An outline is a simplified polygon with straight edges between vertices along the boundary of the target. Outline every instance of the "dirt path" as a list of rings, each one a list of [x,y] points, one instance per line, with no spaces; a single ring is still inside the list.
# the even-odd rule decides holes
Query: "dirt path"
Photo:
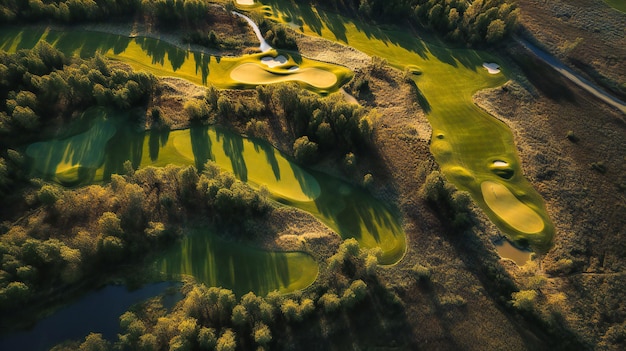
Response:
[[[549,54],[540,50],[540,49],[523,39],[517,37],[516,41],[525,48],[531,52],[537,57],[546,63],[562,75],[593,95],[610,105],[616,108],[626,115],[626,103],[614,97],[592,83],[582,77],[561,63],[555,58]]]

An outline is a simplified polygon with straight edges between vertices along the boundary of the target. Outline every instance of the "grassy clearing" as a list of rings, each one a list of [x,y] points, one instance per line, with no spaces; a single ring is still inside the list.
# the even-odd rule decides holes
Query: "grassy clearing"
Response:
[[[622,0],[604,0],[608,5],[616,9],[621,12],[626,13],[626,1]]]
[[[401,70],[419,68],[421,75],[411,75],[424,98],[420,102],[433,129],[433,138],[431,150],[445,175],[461,189],[469,191],[483,209],[513,240],[532,241],[535,250],[544,251],[548,249],[553,235],[553,227],[544,207],[543,201],[523,176],[511,133],[507,126],[480,109],[473,103],[472,96],[478,90],[503,84],[506,80],[507,69],[504,65],[500,74],[490,74],[482,66],[484,62],[502,63],[498,58],[486,53],[472,50],[447,48],[443,43],[424,41],[410,33],[392,28],[386,29],[347,19],[333,13],[322,13],[312,7],[290,3],[280,0],[267,0],[262,10],[273,19],[291,23],[305,34],[319,36],[344,43],[370,55],[385,58],[389,64]],[[532,235],[532,239],[525,233],[505,224],[484,201],[481,186],[486,181],[505,184],[519,201],[536,213],[543,223],[543,231]],[[514,173],[509,179],[504,179],[490,167],[496,159],[507,162]]]
[[[219,57],[204,53],[187,51],[160,40],[145,37],[129,38],[113,34],[94,32],[66,31],[58,31],[45,28],[31,28],[15,29],[5,28],[0,31],[0,49],[9,52],[14,52],[20,49],[30,49],[40,41],[46,41],[67,55],[77,55],[84,58],[91,57],[98,53],[113,59],[122,61],[130,65],[133,69],[146,71],[160,77],[173,76],[185,79],[198,84],[206,85],[210,83],[220,88],[252,88],[258,85],[286,81],[294,81],[306,88],[319,93],[329,93],[337,90],[352,77],[352,73],[344,67],[312,60],[282,51],[281,55],[288,57],[288,67],[296,67],[300,69],[291,71],[280,67],[270,68],[263,68],[261,61],[263,57],[279,55],[276,51],[246,55],[234,58],[228,57]],[[251,73],[251,67],[256,68]]]
[[[118,125],[118,132],[112,137],[108,137],[109,143],[94,143],[83,135],[92,135],[98,132],[90,130],[76,137],[70,137],[74,149],[88,151],[87,156],[98,157],[99,163],[82,166],[83,172],[58,172],[58,164],[62,164],[64,148],[47,150],[43,144],[36,149],[52,154],[56,152],[56,157],[44,157],[47,161],[46,166],[34,169],[40,175],[58,182],[60,177],[64,177],[64,184],[87,184],[110,178],[111,174],[124,172],[124,161],[129,160],[136,169],[151,166],[161,167],[169,164],[184,165],[194,165],[200,170],[209,159],[214,162],[222,169],[232,173],[239,179],[258,189],[266,189],[271,196],[278,201],[309,212],[345,238],[356,238],[364,248],[381,248],[380,264],[394,264],[402,258],[406,250],[405,235],[394,214],[367,192],[325,174],[305,170],[291,161],[269,144],[245,138],[230,132],[216,128],[202,127],[172,131],[167,130],[135,131],[128,125]],[[79,167],[77,162],[72,170]],[[113,121],[108,121],[112,125],[116,125]]]
[[[183,275],[191,275],[199,282],[209,286],[220,286],[233,290],[239,297],[251,291],[258,295],[263,296],[274,290],[283,293],[288,293],[306,288],[316,280],[319,268],[317,263],[312,256],[303,252],[272,252],[251,247],[221,239],[208,229],[197,229],[184,237],[181,243],[175,245],[159,259],[155,264],[156,269],[169,277],[179,277]]]

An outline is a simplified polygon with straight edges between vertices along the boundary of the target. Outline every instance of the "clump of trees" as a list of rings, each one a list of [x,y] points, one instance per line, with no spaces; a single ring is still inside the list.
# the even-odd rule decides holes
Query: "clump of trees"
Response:
[[[265,195],[253,190],[229,173],[221,172],[213,163],[208,163],[200,173],[193,167],[179,167],[145,168],[125,176],[113,175],[110,183],[69,190],[44,183],[32,196],[32,205],[36,210],[28,215],[28,220],[2,229],[0,241],[0,311],[12,310],[31,300],[34,296],[53,287],[62,287],[76,283],[84,278],[129,262],[172,241],[180,235],[178,228],[188,220],[195,218],[225,226],[236,239],[248,239],[259,233],[254,221],[260,221],[272,208]]]
[[[355,12],[367,18],[382,22],[393,23],[409,22],[431,28],[453,41],[472,44],[491,43],[498,42],[512,33],[516,27],[519,11],[514,3],[508,0],[477,0],[473,1],[455,0],[400,0],[396,1],[374,0],[351,0],[342,1],[316,0],[316,2],[333,8],[342,9]]]
[[[40,42],[31,50],[21,50],[13,54],[0,51],[0,194],[6,194],[18,183],[23,182],[26,175],[24,171],[24,156],[18,152],[16,146],[29,141],[45,132],[50,128],[67,123],[89,107],[100,106],[125,110],[144,105],[151,99],[156,85],[156,77],[144,72],[134,72],[124,66],[114,64],[100,55],[88,60],[65,57],[62,53],[45,42]]]
[[[445,224],[456,230],[464,230],[475,224],[471,210],[471,198],[468,192],[457,190],[455,186],[447,181],[443,175],[437,171],[433,171],[426,178],[421,190],[426,201],[432,206],[436,208],[438,214]]]
[[[362,313],[371,313],[370,309],[380,306],[377,318],[385,319],[385,323],[402,323],[402,314],[398,312],[402,307],[392,293],[378,283],[375,270],[368,268],[368,257],[373,257],[377,253],[361,249],[353,238],[341,244],[336,255],[326,261],[327,269],[314,288],[286,295],[272,292],[265,296],[259,296],[252,292],[237,297],[231,290],[218,287],[207,287],[202,284],[188,282],[182,288],[183,297],[170,312],[163,308],[158,308],[158,301],[148,302],[135,307],[120,316],[121,331],[116,341],[107,341],[97,334],[90,334],[81,342],[63,344],[69,349],[84,349],[91,344],[123,350],[147,349],[154,350],[179,350],[202,349],[229,350],[241,349],[254,350],[284,349],[295,343],[300,345],[313,336],[320,343],[333,344],[332,337],[346,341],[344,331],[348,330],[353,323],[358,324],[362,317]],[[377,329],[377,334],[386,335],[385,330]]]
[[[8,135],[38,130],[60,116],[69,117],[76,111],[80,111],[92,106],[97,105],[116,108],[122,110],[145,104],[151,95],[156,81],[153,75],[143,72],[134,72],[119,66],[115,67],[100,54],[89,60],[84,60],[76,58],[68,59],[62,53],[45,42],[40,42],[31,50],[21,50],[14,54],[0,52],[0,102],[0,135]]]
[[[260,85],[245,97],[230,94],[230,92],[209,87],[205,96],[201,99],[194,99],[185,104],[185,109],[192,120],[203,122],[216,119],[227,124],[241,123],[242,129],[254,136],[267,137],[272,125],[285,125],[286,135],[282,135],[280,139],[287,139],[292,147],[293,155],[301,162],[316,162],[325,157],[333,156],[340,160],[348,155],[361,155],[369,151],[377,117],[376,113],[361,106],[345,102],[340,93],[322,97],[306,90],[293,83],[280,83],[268,85]]]

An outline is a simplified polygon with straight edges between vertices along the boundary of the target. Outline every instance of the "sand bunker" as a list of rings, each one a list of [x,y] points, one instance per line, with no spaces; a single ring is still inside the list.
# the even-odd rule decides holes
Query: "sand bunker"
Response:
[[[483,67],[487,69],[487,71],[491,74],[496,74],[500,73],[500,67],[498,64],[494,63],[490,63],[484,62],[483,65]]]
[[[262,58],[261,57],[261,62],[271,68],[278,67],[283,65],[288,62],[288,60],[285,56],[281,55],[280,55],[276,57],[266,56]]]
[[[493,160],[493,165],[499,167],[503,167],[508,166],[508,163],[504,161],[498,160],[494,161]]]
[[[263,84],[269,84],[290,81],[299,81],[320,89],[328,89],[333,87],[338,81],[334,73],[318,68],[302,68],[296,71],[276,72],[269,71],[265,69],[258,64],[254,63],[245,63],[233,69],[230,75],[232,79],[242,83],[254,85]]]
[[[247,5],[249,6],[254,5],[254,0],[236,0],[236,3],[240,5]]]
[[[537,233],[544,229],[544,223],[541,217],[533,210],[517,199],[505,185],[490,181],[484,181],[481,185],[482,194],[485,201],[489,208],[500,218],[516,230],[525,233]]]

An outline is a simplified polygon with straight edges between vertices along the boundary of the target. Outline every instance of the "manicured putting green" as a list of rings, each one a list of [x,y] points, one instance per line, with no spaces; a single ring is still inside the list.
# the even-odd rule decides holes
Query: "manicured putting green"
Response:
[[[537,213],[517,199],[505,185],[491,181],[485,181],[481,183],[481,189],[485,202],[494,213],[504,221],[518,231],[523,233],[532,234],[540,232],[544,227],[543,221]]]
[[[173,246],[161,257],[156,262],[156,269],[163,273],[168,277],[193,276],[196,280],[209,286],[220,286],[233,290],[239,297],[251,291],[259,295],[265,295],[272,291],[286,293],[304,289],[316,280],[318,273],[318,266],[312,256],[303,252],[272,252],[224,240],[214,234],[213,230],[207,229],[194,229],[183,238],[182,242]]]
[[[306,3],[281,0],[262,0],[265,5],[257,10],[279,21],[291,23],[305,34],[318,36],[344,43],[369,55],[385,58],[392,66],[409,71],[419,91],[420,96],[406,98],[417,100],[425,111],[433,130],[431,150],[446,177],[461,189],[468,191],[485,212],[508,237],[521,245],[530,243],[534,250],[543,252],[549,249],[555,231],[544,207],[543,201],[527,180],[523,177],[512,134],[507,126],[480,109],[473,103],[472,96],[478,90],[497,86],[506,82],[506,67],[500,67],[500,73],[490,74],[482,64],[486,63],[492,68],[503,61],[485,52],[450,48],[435,39],[423,40],[411,33],[391,27],[385,29],[318,9]],[[527,206],[540,218],[543,225],[539,232],[527,233],[516,228],[529,229],[517,223],[506,223],[514,217],[508,215],[502,218],[484,201],[482,187],[483,182],[505,183],[515,198],[520,199],[525,205],[516,208],[523,212]],[[502,160],[506,165],[493,162]],[[531,229],[539,228],[537,223]]]
[[[117,35],[97,32],[65,31],[58,31],[45,28],[2,28],[0,32],[0,49],[9,52],[14,52],[20,49],[30,49],[41,41],[46,41],[67,55],[78,55],[84,58],[92,57],[97,53],[125,62],[135,69],[147,71],[157,76],[173,76],[186,79],[192,82],[205,85],[210,84],[220,88],[252,88],[260,84],[268,84],[286,81],[293,81],[310,90],[323,94],[336,91],[352,77],[352,72],[345,67],[312,60],[285,52],[280,54],[276,50],[237,57],[217,57],[202,53],[184,50],[159,40],[145,37],[129,38]],[[264,69],[262,58],[284,56],[291,65],[287,68],[272,68]],[[289,69],[296,66],[297,70]]]

